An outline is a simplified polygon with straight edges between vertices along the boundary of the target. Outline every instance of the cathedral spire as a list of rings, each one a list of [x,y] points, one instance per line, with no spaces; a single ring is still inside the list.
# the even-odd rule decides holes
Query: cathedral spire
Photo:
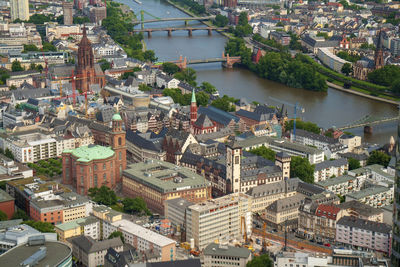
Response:
[[[194,90],[193,88],[192,93],[191,103],[197,103],[195,93],[195,88]]]

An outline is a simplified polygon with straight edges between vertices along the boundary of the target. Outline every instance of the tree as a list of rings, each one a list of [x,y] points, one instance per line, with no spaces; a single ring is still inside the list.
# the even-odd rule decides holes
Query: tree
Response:
[[[17,60],[14,60],[12,63],[12,64],[11,68],[13,72],[22,71],[25,69],[21,66],[21,62]]]
[[[317,134],[320,134],[320,127],[316,124],[311,122],[307,122],[298,120],[296,120],[296,129],[300,129]],[[294,126],[294,121],[292,120],[285,122],[285,129],[286,131],[290,131],[293,130]]]
[[[53,233],[55,232],[54,227],[51,223],[38,221],[28,220],[30,221],[25,221],[22,223],[30,226],[34,228],[40,232],[45,233]]]
[[[348,161],[349,166],[349,170],[352,170],[360,168],[361,166],[359,161],[353,158],[349,158]]]
[[[341,72],[347,76],[348,76],[353,72],[353,68],[351,64],[350,63],[347,63],[343,64],[343,65],[341,69]]]
[[[196,72],[194,69],[190,68],[187,68],[179,72],[175,73],[174,78],[178,79],[179,80],[184,81],[193,86],[196,86],[196,81],[197,75],[196,77]]]
[[[146,202],[141,197],[137,197],[135,198],[125,198],[122,202],[124,211],[128,213],[143,213],[147,215],[149,215],[151,214],[148,208],[147,207]]]
[[[0,184],[0,189],[6,191],[6,186],[7,182],[5,181],[1,181]]]
[[[124,240],[123,233],[119,231],[115,231],[113,232],[109,235],[108,239],[111,239],[119,237],[123,243],[125,243]]]
[[[104,59],[102,59],[98,61],[103,72],[108,69],[111,69],[111,63]]]
[[[176,64],[168,62],[166,62],[162,64],[162,68],[164,72],[170,75],[174,75],[176,73],[180,71],[179,65],[178,67]]]
[[[92,188],[89,189],[89,195],[92,199],[95,202],[109,206],[117,203],[117,197],[115,192],[106,186],[105,187],[104,185],[99,188],[96,187]]]
[[[253,154],[257,155],[269,160],[274,161],[276,153],[272,149],[268,148],[263,145],[263,146],[253,149],[252,148],[249,152]]]
[[[228,25],[229,21],[227,17],[220,14],[217,14],[214,20],[213,19],[213,24],[218,27],[226,27],[224,26]]]
[[[12,219],[22,219],[24,221],[29,220],[29,216],[22,210],[21,209],[17,209],[17,211],[13,214]]]
[[[211,84],[207,82],[202,82],[201,86],[200,86],[202,90],[210,94],[214,94],[213,93],[217,92],[217,91],[216,87]]]
[[[396,94],[400,94],[400,78],[396,80],[392,83],[391,90],[392,92]]]
[[[6,148],[4,155],[9,158],[12,159],[14,159],[14,155],[12,154],[11,150],[8,149],[10,148]]]
[[[145,61],[153,62],[157,61],[158,58],[155,56],[155,52],[152,50],[146,50],[143,55]]]
[[[32,44],[24,44],[23,54],[24,53],[32,51],[39,51],[38,47],[36,45]]]
[[[6,213],[0,210],[0,221],[4,221],[8,220],[8,217]]]
[[[47,42],[43,42],[42,44],[43,48],[43,51],[53,51],[53,52],[57,51],[57,48],[51,43]]]
[[[238,25],[243,26],[247,25],[248,23],[248,16],[247,12],[241,12],[239,15],[238,21]]]
[[[90,21],[89,17],[85,16],[81,17],[80,16],[77,16],[73,17],[73,24],[82,24],[89,23]]]
[[[373,71],[369,73],[368,74],[368,79],[372,82],[380,85],[387,86],[392,86],[392,85],[396,80],[400,79],[400,67],[395,65],[387,65],[382,68]]]
[[[234,103],[236,99],[235,99],[226,95],[225,94],[222,98],[218,98],[213,101],[212,101],[211,105],[224,111],[229,112],[235,111],[235,105],[231,103]]]
[[[273,266],[273,262],[272,261],[269,257],[268,254],[262,254],[264,255],[256,256],[250,261],[246,264],[246,267],[271,267]]]
[[[385,167],[387,167],[389,163],[391,158],[389,155],[382,151],[378,151],[374,150],[370,155],[367,161],[367,165],[377,164],[382,165]]]
[[[202,91],[201,91],[197,93],[196,92],[196,97],[197,105],[200,106],[206,106],[208,105],[210,96],[206,93]]]
[[[290,171],[290,177],[297,177],[303,181],[307,183],[313,183],[314,181],[314,166],[310,164],[310,163],[307,158],[303,158],[298,156],[293,156],[292,158],[291,156]]]
[[[344,203],[345,201],[345,196],[343,196],[339,194],[337,194],[338,197],[340,201],[340,203]]]
[[[34,14],[29,18],[29,22],[34,24],[37,25],[41,25],[45,23],[46,22],[50,22],[52,19],[51,15],[47,16],[43,14]]]
[[[150,91],[153,89],[151,87],[145,84],[140,84],[139,86],[139,90],[142,91]]]

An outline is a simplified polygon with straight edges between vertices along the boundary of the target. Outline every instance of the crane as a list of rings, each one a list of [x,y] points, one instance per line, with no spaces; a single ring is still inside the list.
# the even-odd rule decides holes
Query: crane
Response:
[[[297,100],[295,104],[293,104],[283,100],[278,99],[273,97],[269,97],[271,100],[282,103],[286,105],[290,106],[294,108],[294,112],[293,127],[293,140],[295,140],[296,132],[296,125],[297,115],[297,111],[299,111],[304,114],[305,110],[303,107],[299,106],[299,102],[298,104]]]
[[[140,10],[141,20],[141,29],[144,29],[144,22],[143,24],[144,18],[144,14],[146,14],[150,16],[155,19],[160,20],[162,19],[144,10]]]

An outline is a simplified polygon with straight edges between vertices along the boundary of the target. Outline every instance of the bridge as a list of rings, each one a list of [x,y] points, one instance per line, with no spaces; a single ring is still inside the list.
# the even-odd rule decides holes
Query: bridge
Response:
[[[189,21],[195,21],[193,20],[200,21],[205,21],[215,19],[215,16],[206,16],[204,17],[193,17],[175,18],[159,18],[144,20],[136,21],[132,23],[135,24],[135,25],[149,23],[161,22],[174,21],[185,21],[186,24]]]
[[[400,119],[400,116],[392,117],[378,117],[370,115],[366,115],[360,119],[349,124],[341,127],[337,128],[337,130],[344,130],[348,129],[364,127],[364,132],[367,133],[372,133],[373,130],[372,125],[377,125],[382,123],[396,121]]]
[[[177,65],[182,69],[184,69],[189,65],[200,64],[221,62],[225,68],[233,68],[234,63],[240,63],[242,58],[238,57],[232,57],[228,55],[230,54],[224,55],[226,54],[222,53],[222,57],[220,58],[199,59],[195,60],[189,60],[185,57],[180,56],[179,60],[175,61],[168,61]]]
[[[229,28],[227,27],[179,27],[169,27],[165,28],[153,28],[137,29],[133,29],[131,33],[142,33],[147,32],[148,36],[148,38],[151,38],[152,34],[152,32],[162,31],[166,31],[167,32],[169,37],[171,37],[173,31],[186,31],[188,32],[188,36],[191,37],[194,30],[195,31],[199,31],[203,30],[207,31],[210,36],[212,35],[212,31],[214,30],[219,31],[227,30]]]

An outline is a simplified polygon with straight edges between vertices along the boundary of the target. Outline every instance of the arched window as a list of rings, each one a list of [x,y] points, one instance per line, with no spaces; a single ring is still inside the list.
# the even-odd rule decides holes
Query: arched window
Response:
[[[120,150],[119,155],[119,160],[123,159],[122,158],[122,152]]]
[[[97,171],[97,165],[95,163],[94,167],[94,171]]]
[[[98,185],[98,178],[97,174],[94,174],[94,187],[97,187]]]
[[[103,166],[103,170],[106,170],[106,163],[104,163]]]
[[[118,139],[118,145],[121,146],[122,144],[122,139],[120,136]]]
[[[107,180],[107,176],[105,172],[103,175],[103,180],[106,181]]]

